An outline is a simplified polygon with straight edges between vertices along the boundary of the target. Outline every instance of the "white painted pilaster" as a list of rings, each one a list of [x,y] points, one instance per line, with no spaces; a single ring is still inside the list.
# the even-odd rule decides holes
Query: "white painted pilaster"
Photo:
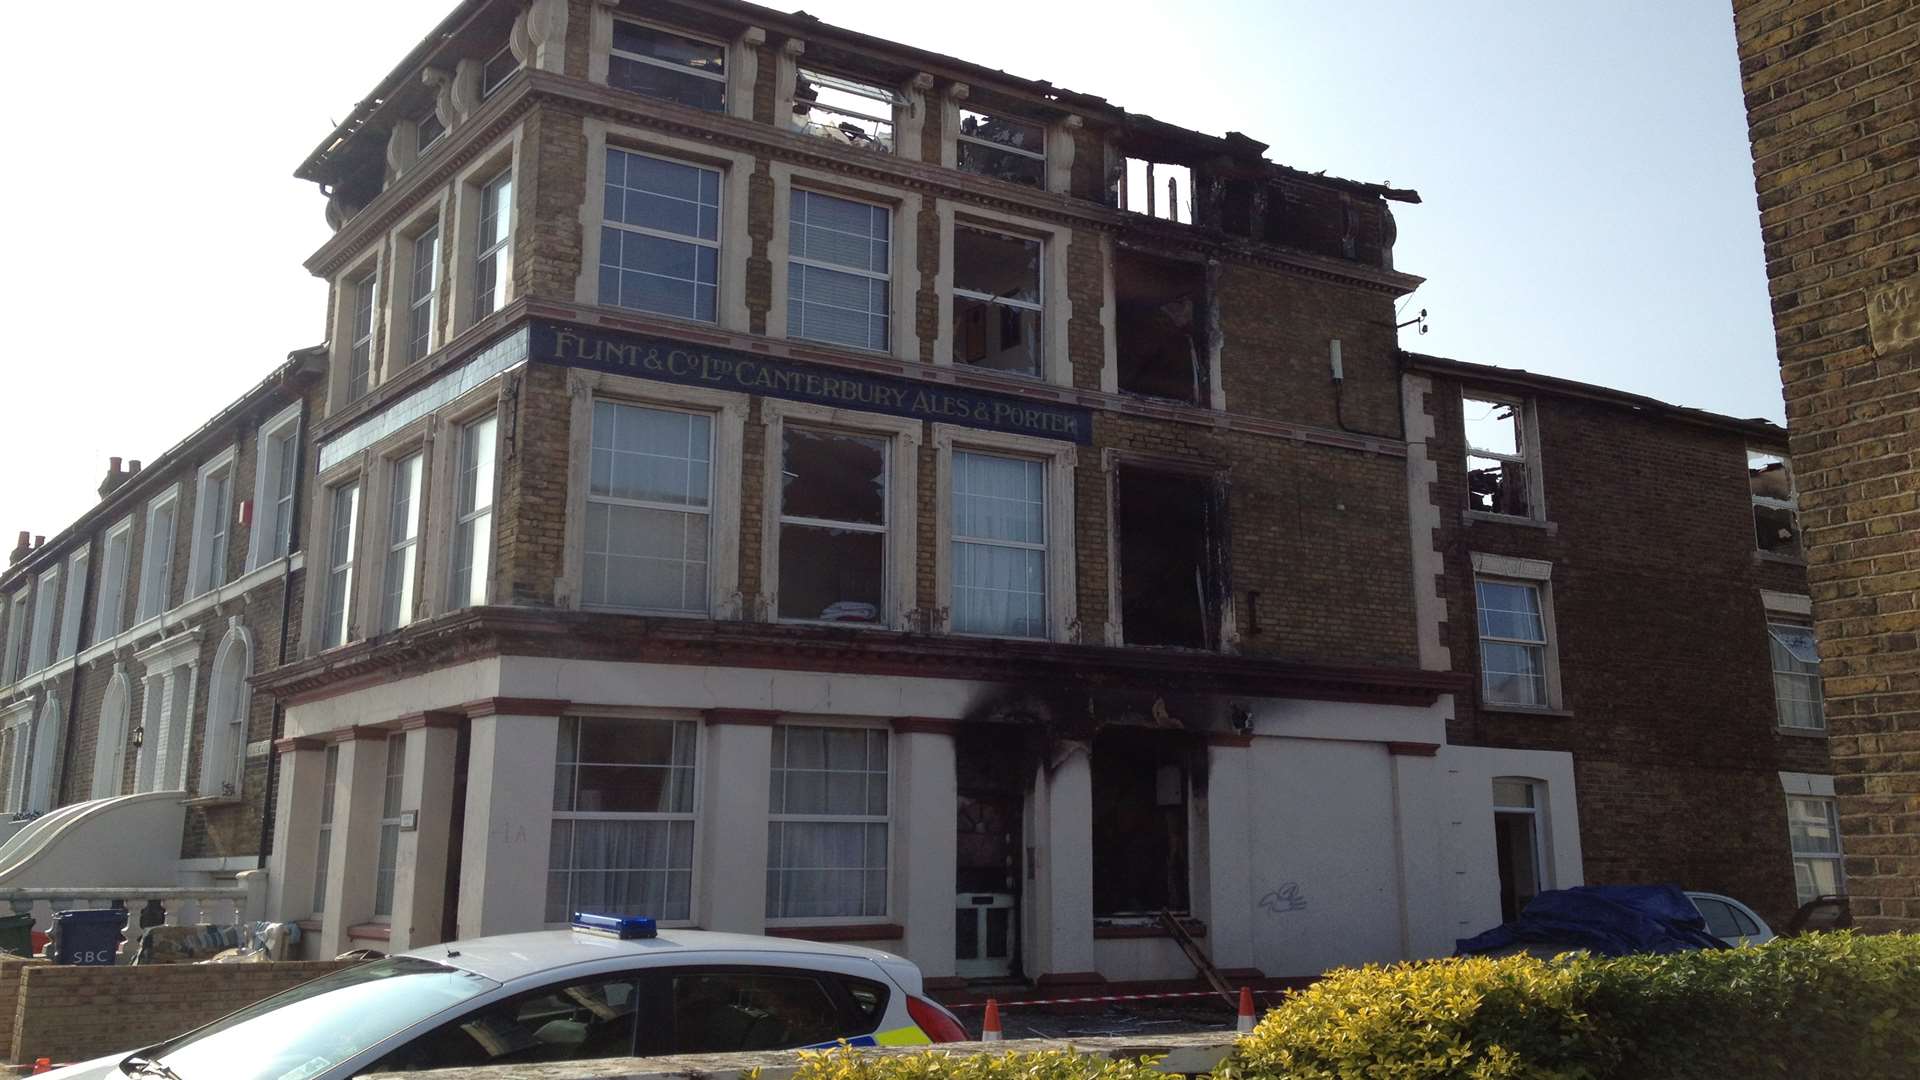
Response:
[[[312,915],[319,809],[322,803],[326,751],[319,743],[301,743],[281,752],[279,762],[280,773],[275,812],[275,827],[268,879],[268,918],[277,921],[296,921]]]
[[[1093,935],[1093,879],[1090,756],[1083,743],[1055,748],[1052,769],[1042,766],[1035,784],[1032,813],[1031,901],[1024,912],[1026,968],[1030,975],[1089,973],[1096,970]]]
[[[557,717],[489,716],[471,720],[467,796],[464,822],[458,922],[459,938],[536,929],[544,925],[558,728]]]
[[[1195,903],[1209,927],[1206,946],[1215,965],[1222,968],[1255,968],[1252,920],[1257,901],[1251,872],[1255,859],[1251,796],[1251,748],[1242,746],[1209,745],[1206,802],[1206,893],[1204,906]]]
[[[350,948],[348,929],[372,921],[381,814],[385,790],[385,732],[370,732],[365,736],[340,743],[335,792],[335,812],[329,850],[329,865],[319,957],[331,959]]]
[[[955,740],[950,733],[904,729],[894,738],[897,803],[893,811],[897,839],[893,848],[899,859],[893,877],[897,911],[906,931],[901,952],[916,963],[927,977],[946,977],[955,974],[955,900],[957,889],[957,793]]]
[[[750,721],[735,714],[711,712],[704,727],[699,849],[697,853],[694,922],[705,929],[757,934],[765,931],[768,858],[768,779],[770,775],[771,716]]]
[[[409,729],[405,748],[406,760],[402,786],[402,813],[415,812],[416,828],[399,832],[390,951],[400,951],[441,941],[452,805],[455,752],[459,730],[452,726],[427,726]]]

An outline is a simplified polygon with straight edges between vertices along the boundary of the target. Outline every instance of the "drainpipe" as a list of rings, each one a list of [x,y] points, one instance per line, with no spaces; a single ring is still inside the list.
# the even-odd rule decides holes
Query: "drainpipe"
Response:
[[[305,457],[309,425],[310,399],[303,390],[294,450],[297,462],[290,511],[288,548],[283,556],[282,593],[279,640],[276,667],[286,664],[290,634],[291,564],[293,554],[301,548],[301,509],[304,505]],[[279,754],[273,747],[284,735],[284,704],[276,698],[272,713],[268,770],[256,867],[264,869],[267,865],[271,838],[275,822],[279,776]]]

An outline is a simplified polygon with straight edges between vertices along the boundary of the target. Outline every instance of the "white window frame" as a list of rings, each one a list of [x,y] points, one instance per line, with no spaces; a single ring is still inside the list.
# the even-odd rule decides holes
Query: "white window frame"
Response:
[[[479,100],[483,102],[489,99],[516,74],[520,72],[524,66],[514,52],[509,42],[492,54],[481,61],[479,72]],[[501,75],[489,82],[485,73],[503,56],[511,58],[514,64]]]
[[[1789,514],[1802,556],[1786,554],[1759,547],[1757,525],[1755,531],[1755,550],[1760,557],[1792,562],[1803,561],[1806,543],[1799,515],[1797,475],[1791,456],[1784,452],[1749,446],[1745,448],[1750,476],[1754,454],[1780,459],[1786,472],[1789,491],[1787,499],[1779,499],[1752,493],[1750,484],[1749,495],[1755,515],[1762,508],[1782,510]]]
[[[475,256],[471,273],[474,284],[472,321],[476,322],[495,314],[511,301],[512,255],[514,229],[515,169],[509,165],[481,182],[478,187],[475,227]],[[497,226],[491,239],[482,231],[489,220],[498,221],[500,214],[493,211],[503,180],[505,185],[504,205],[500,212],[505,214],[507,222],[503,233]],[[482,288],[483,269],[492,266],[493,284],[491,288]]]
[[[427,457],[425,446],[416,445],[381,460],[384,479],[382,498],[382,519],[378,527],[383,538],[377,622],[380,633],[390,633],[411,624],[418,607],[420,584],[420,557],[424,530]],[[403,481],[403,469],[408,488],[406,535],[396,534],[395,500]],[[398,606],[393,608],[397,584],[399,596]]]
[[[722,102],[719,110],[709,110],[719,115],[730,115],[733,107],[735,88],[732,84],[731,72],[738,61],[734,50],[729,44],[711,36],[665,25],[649,20],[617,15],[610,21],[607,36],[606,55],[716,82],[722,87]],[[613,45],[612,24],[621,22],[716,47],[721,51],[724,71],[718,74],[619,49]],[[611,80],[611,60],[598,80],[614,89],[655,100],[662,100],[643,92],[613,86]]]
[[[116,662],[102,699],[97,729],[92,776],[89,794],[93,800],[126,794],[124,777],[129,740],[132,703],[131,681],[122,665]]]
[[[26,653],[22,639],[27,632],[29,595],[27,589],[21,588],[8,597],[4,658],[0,656],[0,685],[12,684],[23,673],[21,669]]]
[[[1544,781],[1534,777],[1500,775],[1492,778],[1494,786],[1503,781],[1523,784],[1527,787],[1533,805],[1525,807],[1505,805],[1495,801],[1491,804],[1495,817],[1504,814],[1529,817],[1531,825],[1536,884],[1535,894],[1554,888],[1553,868],[1547,858],[1548,802],[1548,784]],[[1490,799],[1494,797],[1495,786],[1489,793]]]
[[[59,640],[55,660],[64,660],[75,655],[78,650],[85,611],[84,602],[89,575],[91,545],[87,543],[68,557],[64,579],[67,584],[63,599]]]
[[[1030,301],[998,296],[962,288],[956,278],[948,296],[948,308],[951,313],[956,299],[966,299],[987,305],[990,311],[1001,307],[1032,313],[1036,318],[1037,343],[1039,347],[1038,370],[1030,373],[964,365],[955,357],[954,366],[965,366],[970,370],[1040,379],[1047,379],[1051,351],[1047,339],[1046,300],[1050,292],[1046,282],[1047,244],[1044,239],[1007,232],[1001,229],[985,227],[968,222],[956,222],[950,235],[957,245],[959,232],[966,231],[988,234],[1038,245],[1039,253],[1036,268],[1036,287],[1041,300]],[[957,346],[957,329],[954,342]]]
[[[433,212],[417,220],[393,238],[395,261],[393,277],[394,296],[390,305],[396,323],[389,338],[399,344],[390,351],[395,359],[393,367],[396,371],[409,368],[431,355],[440,343],[439,319],[442,284],[441,268],[445,237],[440,209],[437,205]],[[421,278],[421,244],[431,234],[432,240],[423,292]]]
[[[901,157],[900,140],[906,125],[901,122],[903,110],[911,108],[910,100],[898,90],[881,84],[825,71],[801,62],[794,69],[796,80],[816,83],[826,88],[885,107],[884,115],[878,111],[871,113],[835,106],[817,106],[830,113],[885,126],[885,147],[849,143],[844,144],[850,149]],[[823,139],[810,130],[817,122],[800,122],[790,108],[787,114],[775,117],[783,130],[809,139]],[[798,104],[797,98],[792,98],[790,104]]]
[[[343,292],[345,341],[346,345],[343,404],[351,405],[365,398],[380,384],[380,368],[377,341],[381,309],[380,297],[381,285],[380,267],[377,259],[357,273],[351,274],[344,281]],[[364,350],[365,385],[356,389],[356,369],[361,366],[360,356]],[[363,314],[366,328],[361,328]]]
[[[985,377],[1008,377],[1030,385],[1036,378],[1051,385],[1073,386],[1073,376],[1068,332],[1071,312],[1068,258],[1073,230],[1059,225],[939,198],[931,205],[938,218],[941,241],[935,287],[940,297],[934,352],[935,364],[955,366]],[[1041,372],[1034,376],[957,364],[954,357],[956,342],[953,295],[967,295],[979,299],[980,294],[964,293],[955,285],[955,230],[962,227],[1041,242],[1040,301]]]
[[[562,720],[570,719],[576,722],[607,722],[625,724],[692,724],[693,778],[691,809],[687,811],[586,811],[554,809],[551,815],[552,821],[645,821],[688,822],[692,832],[692,849],[688,898],[688,917],[684,919],[660,918],[661,925],[691,927],[701,911],[702,849],[703,840],[700,811],[706,793],[702,764],[707,750],[705,726],[697,713],[680,713],[650,710],[643,713],[589,708],[572,710]],[[547,861],[547,882],[557,873],[576,874],[583,872],[577,867],[555,870],[555,853],[550,849]],[[633,766],[640,767],[673,768],[669,766]],[[569,899],[574,895],[569,884]],[[650,866],[635,869],[652,870]]]
[[[257,569],[290,553],[277,549],[281,522],[286,522],[290,550],[295,512],[294,500],[300,464],[299,453],[301,446],[301,407],[294,403],[258,427],[255,438],[255,471],[253,524],[249,536],[248,570]],[[289,451],[294,459],[294,467],[282,487],[282,467]]]
[[[1469,386],[1461,388],[1462,424],[1460,429],[1464,451],[1461,460],[1464,473],[1472,471],[1472,458],[1481,458],[1519,465],[1524,469],[1529,512],[1523,516],[1474,509],[1470,499],[1463,512],[1467,519],[1546,522],[1546,510],[1536,409],[1532,399],[1494,391],[1483,391]],[[1505,405],[1512,408],[1516,453],[1510,454],[1475,447],[1468,438],[1465,417],[1466,403],[1470,400]]]
[[[131,578],[131,568],[136,554],[132,546],[133,515],[128,514],[108,530],[103,541],[106,556],[101,569],[101,582],[95,605],[94,638],[96,642],[116,636],[124,630],[126,590]],[[120,543],[121,556],[116,566],[113,556],[116,542]]]
[[[496,401],[490,398],[484,408],[449,419],[448,485],[446,549],[443,589],[443,610],[450,611],[490,604],[494,599],[492,585],[497,565],[498,507],[502,462],[500,451],[500,425]],[[492,420],[493,426],[490,449],[491,475],[486,477],[488,500],[483,508],[477,503],[471,508],[462,510],[469,453],[469,437],[474,427]],[[473,526],[470,541],[474,549],[465,557],[469,568],[464,596],[454,588],[462,563],[461,530]],[[479,600],[473,599],[476,571],[482,579]],[[487,521],[484,530],[477,526],[483,518]],[[480,558],[483,544],[485,559]]]
[[[1049,153],[1053,141],[1052,126],[1047,122],[1004,110],[996,111],[976,108],[963,100],[953,102],[948,115],[952,118],[953,142],[953,161],[944,163],[949,167],[978,176],[984,175],[973,170],[963,169],[959,162],[959,144],[972,144],[1041,162],[1041,182],[1032,189],[1042,191],[1050,190],[1051,173],[1048,167]],[[1043,150],[1036,152],[964,134],[964,120],[967,113],[985,116],[1003,115],[1012,120],[1038,128],[1041,133]]]
[[[141,566],[135,625],[163,616],[171,605],[172,563],[178,537],[180,484],[176,483],[149,501],[145,517],[146,525],[140,560]],[[172,512],[163,550],[156,550],[155,523],[161,512],[170,508]]]
[[[762,585],[766,621],[880,630],[908,628],[917,607],[916,593],[918,452],[923,435],[920,421],[766,398],[761,405],[765,442],[763,502]],[[783,520],[781,480],[785,429],[789,421],[801,427],[827,429],[888,441],[888,458],[883,598],[880,618],[871,624],[844,623],[781,619],[778,613],[780,528]]]
[[[41,671],[52,663],[56,641],[54,631],[59,605],[63,566],[57,564],[41,573],[36,580],[33,591],[32,615],[28,633],[28,655],[23,674],[31,674]]]
[[[796,188],[891,208],[889,331],[891,343],[885,354],[902,361],[920,362],[921,346],[916,316],[921,277],[918,265],[918,228],[903,227],[901,222],[917,222],[926,203],[920,194],[774,160],[768,167],[775,186],[773,231],[767,246],[767,258],[773,268],[772,304],[766,314],[766,336],[787,339],[799,348],[842,349],[872,356],[875,351],[792,337],[787,316],[790,288],[791,193]]]
[[[641,315],[717,326],[724,301],[722,293],[724,252],[722,246],[727,226],[727,178],[725,170],[713,165],[679,159],[610,142],[603,148],[599,182],[601,217],[597,227],[713,250],[715,266],[714,320],[704,320],[696,314],[686,315],[631,307],[609,302],[601,295],[596,294],[595,301],[599,306]],[[715,236],[711,240],[692,233],[682,233],[606,219],[604,209],[606,156],[616,152],[632,157],[641,157],[716,175]],[[604,268],[604,243],[596,248],[596,269]],[[695,278],[692,283],[697,287],[701,283]]]
[[[406,753],[409,732],[397,731],[388,733],[383,741],[382,769],[383,775],[382,801],[376,831],[375,867],[372,884],[372,923],[390,925],[396,907],[401,899],[398,893],[398,861],[404,822],[406,793]],[[380,910],[381,879],[387,879],[386,911]],[[393,841],[390,850],[386,841],[390,835]]]
[[[1795,871],[1797,903],[1804,904],[1819,896],[1804,896],[1799,885],[1799,868],[1802,863],[1827,862],[1832,864],[1838,895],[1845,895],[1847,891],[1844,842],[1838,823],[1837,800],[1830,788],[1831,778],[1826,778],[1829,788],[1824,794],[1813,792],[1803,793],[1790,791],[1785,795],[1789,825],[1789,847]],[[1792,822],[1795,802],[1819,803],[1825,807],[1828,826],[1832,829],[1834,838],[1834,852],[1803,851],[1796,846]]]
[[[1789,648],[1776,637],[1775,629],[1795,629],[1813,632],[1810,622],[1798,621],[1770,614],[1767,621],[1770,667],[1774,683],[1777,727],[1783,731],[1812,734],[1825,734],[1827,727],[1825,712],[1822,679],[1817,660],[1813,671],[1783,670],[1779,666],[1778,653]],[[1797,682],[1805,681],[1811,688],[1811,702],[1816,722],[1811,724],[1788,723],[1785,703],[1788,699],[1781,695],[1781,680],[1784,678]]]
[[[10,754],[11,758],[6,763],[6,788],[4,806],[0,806],[0,812],[19,813],[27,809],[27,788],[35,701],[28,696],[0,711],[0,755]]]
[[[441,121],[438,114],[437,102],[433,102],[415,116],[412,122],[414,130],[414,151],[416,159],[424,156],[444,139],[448,133],[448,125]],[[430,127],[429,121],[440,129],[430,136],[426,134]]]
[[[520,182],[518,163],[523,128],[518,126],[473,158],[473,163],[463,168],[452,186],[452,211],[443,215],[442,240],[448,272],[442,286],[446,311],[446,341],[452,341],[468,328],[491,317],[494,310],[511,304],[516,297],[512,282],[512,260],[515,220],[510,217],[507,238],[502,244],[484,245],[484,251],[501,259],[500,270],[504,293],[496,307],[480,313],[478,272],[483,252],[479,237],[486,187],[503,175],[512,176],[516,189]]]
[[[762,70],[758,49],[767,42],[766,31],[758,27],[747,27],[734,40],[725,43],[725,72],[727,83],[723,111],[714,115],[727,115],[744,120],[752,120],[756,81],[763,79],[778,79],[773,69]],[[610,76],[615,5],[602,3],[592,6],[587,63],[587,78],[591,82],[612,88]],[[630,12],[619,12],[618,18],[686,38],[720,44],[714,35],[690,31]],[[781,53],[782,60],[792,60],[788,54]]]
[[[1475,596],[1474,614],[1477,696],[1481,710],[1544,713],[1560,713],[1563,703],[1558,658],[1558,639],[1553,606],[1550,562],[1473,552],[1471,556],[1474,572]],[[1546,639],[1544,643],[1492,638],[1496,642],[1543,646],[1546,704],[1538,706],[1490,701],[1485,694],[1484,655],[1479,627],[1478,582],[1484,579],[1506,584],[1535,586],[1540,600],[1542,620]]]
[[[792,294],[792,268],[796,265],[810,269],[819,269],[887,283],[887,343],[879,347],[854,345],[817,338],[799,336],[791,325],[786,326],[786,337],[803,345],[892,355],[894,341],[899,335],[899,323],[902,317],[894,269],[900,263],[897,242],[901,217],[897,204],[849,195],[839,191],[801,184],[790,187],[786,195],[782,229],[788,251],[783,265],[775,268],[775,274],[787,283],[787,296],[782,301],[783,319]],[[799,192],[885,210],[888,214],[888,267],[885,273],[791,254],[792,197]]]
[[[311,912],[316,918],[325,912],[331,859],[332,838],[337,820],[340,746],[337,742],[325,747],[322,773],[323,791],[317,815],[316,840],[316,862]]]
[[[244,760],[251,700],[250,678],[254,665],[254,643],[239,616],[233,616],[216,650],[206,709],[207,725],[203,733],[196,796],[209,800],[238,801],[244,796]],[[238,679],[230,682],[228,678],[235,664],[239,664]]]
[[[187,598],[191,599],[211,591],[227,581],[226,569],[231,556],[233,525],[233,511],[238,472],[235,449],[230,448],[203,465],[197,473],[193,535],[190,553]],[[225,472],[226,494],[221,506],[215,507],[208,497],[211,482],[221,471]]]
[[[631,401],[609,395],[601,395],[594,398],[594,405],[603,402],[614,406],[703,417],[708,420],[708,484],[706,505],[698,506],[594,494],[590,481],[584,494],[588,506],[626,507],[697,516],[704,519],[707,536],[707,594],[704,605],[697,609],[631,608],[613,604],[592,603],[582,594],[580,607],[597,610],[624,611],[664,616],[710,618],[716,606],[712,562],[716,528],[715,489],[718,485],[713,462],[720,442],[719,418],[710,411],[656,403]],[[592,419],[591,414],[588,422],[591,435]],[[589,453],[595,452],[590,444]]]
[[[357,619],[355,609],[356,583],[367,495],[364,472],[356,471],[331,478],[318,487],[319,512],[313,515],[318,535],[324,538],[324,560],[318,573],[312,575],[317,586],[314,607],[314,652],[326,651],[356,640]],[[339,551],[334,520],[338,512],[336,501],[341,490],[350,486],[357,489],[345,538],[346,551],[344,559]],[[330,599],[334,577],[345,574],[344,593],[336,613]]]
[[[766,924],[770,927],[805,925],[844,925],[883,924],[892,918],[897,908],[895,893],[901,840],[896,818],[899,807],[899,748],[889,723],[851,717],[811,717],[782,715],[774,728],[823,728],[881,732],[887,747],[887,812],[886,816],[815,814],[775,812],[769,803],[768,823],[883,824],[887,829],[886,910],[878,914],[870,913],[854,916],[778,916],[770,905],[767,911]],[[773,872],[773,849],[769,838],[766,872]],[[769,784],[774,763],[770,759]]]
[[[962,637],[952,626],[954,562],[953,479],[953,454],[957,451],[1040,461],[1045,472],[1046,581],[1047,633],[1039,639],[1009,639],[1068,642],[1077,613],[1077,577],[1074,498],[1078,453],[1075,444],[937,423],[932,431],[936,453],[936,602],[946,615],[942,628]]]

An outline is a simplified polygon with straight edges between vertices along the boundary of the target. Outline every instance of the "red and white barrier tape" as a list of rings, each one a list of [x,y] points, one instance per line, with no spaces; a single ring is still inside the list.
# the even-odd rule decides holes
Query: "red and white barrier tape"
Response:
[[[1221,998],[1217,990],[1156,993],[1054,998],[1050,999],[998,1001],[998,1007],[1002,1009],[1043,1005],[1097,1003],[1176,998],[1209,997]],[[946,1004],[948,1009],[975,1008],[984,1008],[984,1002]],[[1271,995],[1285,993],[1282,989],[1265,990],[1253,989],[1255,995]]]

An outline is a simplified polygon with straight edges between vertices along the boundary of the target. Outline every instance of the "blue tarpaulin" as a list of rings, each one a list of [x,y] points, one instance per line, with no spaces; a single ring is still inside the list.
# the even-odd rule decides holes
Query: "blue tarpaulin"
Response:
[[[1705,931],[1705,920],[1680,888],[1670,885],[1652,886],[1589,886],[1545,891],[1532,898],[1517,920],[1456,943],[1456,955],[1476,955],[1541,944],[1565,950],[1584,949],[1597,954],[1614,956],[1638,953],[1663,953],[1727,947],[1723,941]]]

